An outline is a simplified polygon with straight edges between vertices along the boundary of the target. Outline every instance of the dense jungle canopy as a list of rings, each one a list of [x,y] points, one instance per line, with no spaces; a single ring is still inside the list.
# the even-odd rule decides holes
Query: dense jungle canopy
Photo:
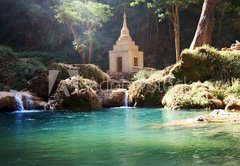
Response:
[[[34,51],[48,53],[53,58],[66,63],[81,63],[82,59],[72,45],[73,40],[69,29],[66,24],[61,24],[55,17],[57,11],[53,9],[57,2],[56,0],[0,0],[0,45],[8,46],[12,48],[17,52],[30,52]],[[108,51],[111,50],[119,36],[122,25],[123,7],[125,3],[129,29],[132,37],[139,46],[140,50],[144,51],[145,59],[145,66],[161,69],[171,64],[175,63],[174,34],[173,28],[170,19],[163,19],[160,23],[156,12],[156,8],[148,8],[146,4],[142,3],[130,8],[130,1],[116,0],[97,0],[94,2],[99,2],[110,6],[113,13],[108,22],[102,24],[102,27],[97,29],[94,38],[92,54],[92,63],[96,64],[104,70],[108,70]],[[215,13],[215,24],[212,45],[217,48],[228,47],[236,40],[240,38],[240,22],[239,18],[240,12],[239,5],[240,1],[230,0],[220,0],[217,5]],[[192,4],[188,7],[180,10],[180,18],[181,50],[189,48],[193,39],[198,23],[201,12],[202,2],[196,4]]]

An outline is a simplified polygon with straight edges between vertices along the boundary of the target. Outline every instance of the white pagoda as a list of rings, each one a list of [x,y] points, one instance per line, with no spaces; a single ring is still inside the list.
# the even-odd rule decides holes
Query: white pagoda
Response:
[[[138,50],[138,47],[132,39],[129,33],[129,31],[127,25],[126,15],[124,12],[123,22],[123,26],[121,32],[121,34],[118,40],[114,46],[112,51],[109,51],[109,74],[112,75],[127,73],[133,73],[143,69],[144,65],[143,60],[143,52]]]

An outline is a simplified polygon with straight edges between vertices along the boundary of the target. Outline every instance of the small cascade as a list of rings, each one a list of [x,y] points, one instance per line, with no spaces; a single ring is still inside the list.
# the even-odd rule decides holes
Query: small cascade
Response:
[[[135,102],[134,107],[138,106],[137,105],[137,102]]]
[[[125,93],[124,106],[127,107],[128,107],[128,102],[129,104],[128,98],[129,94],[128,96],[128,90],[126,90]]]
[[[26,105],[27,109],[33,109],[34,107],[34,103],[31,96],[29,95],[24,96],[26,97]]]
[[[15,97],[16,104],[17,106],[17,110],[19,111],[23,111],[24,109],[22,98],[22,95],[20,94],[16,94]]]

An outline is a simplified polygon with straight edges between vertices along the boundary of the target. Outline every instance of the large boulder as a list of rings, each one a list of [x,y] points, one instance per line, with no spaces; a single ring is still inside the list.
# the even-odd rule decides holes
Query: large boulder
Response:
[[[124,106],[125,104],[125,100],[127,96],[125,95],[127,95],[126,91],[128,90],[124,89],[113,89],[111,90],[103,90],[98,93],[98,96],[99,100],[102,104],[102,106],[107,108],[112,107],[117,107]]]
[[[0,112],[8,112],[12,111],[17,110],[16,100],[15,99],[15,95],[13,93],[5,92],[0,92]]]
[[[52,71],[50,77],[53,84],[52,87],[49,87],[49,73],[47,72],[41,74],[41,75],[37,76],[32,79],[28,81],[27,88],[27,90],[48,101],[48,97],[55,93],[56,89],[57,89],[60,82],[61,81],[73,76],[77,76],[78,75],[83,77],[84,78],[91,79],[95,81],[100,84],[101,83],[105,81],[109,80],[109,76],[101,70],[96,66],[91,64],[71,64],[53,63],[48,69],[48,71]],[[56,76],[56,79],[53,78]],[[55,75],[51,75],[53,74],[55,74]]]
[[[231,101],[230,99],[225,108],[225,110],[230,111],[240,111],[240,99],[236,98],[232,98]]]
[[[27,86],[27,90],[28,90],[33,93],[37,96],[42,98],[46,101],[48,99],[49,95],[48,75],[47,73],[43,73],[35,77],[28,81]]]
[[[11,92],[0,92],[0,112],[9,112],[24,109],[24,110],[37,109],[44,109],[45,102],[41,101],[41,99],[37,97],[34,96],[28,92],[21,92],[13,91]]]
[[[180,84],[173,87],[167,92],[163,98],[162,103],[165,108],[176,109],[220,109],[224,108],[224,103],[215,96],[212,92],[214,91],[214,87],[209,83],[202,83],[199,82],[188,85],[186,84]]]
[[[130,85],[129,90],[129,100],[131,104],[131,105],[135,105],[139,107],[162,107],[162,105],[161,101],[166,92],[166,90],[171,84],[175,82],[175,78],[170,75],[169,76],[169,72],[173,67],[174,66],[169,66],[171,67],[167,68],[163,71],[158,71],[148,78],[135,81]]]
[[[94,109],[101,108],[101,104],[98,100],[96,90],[98,86],[97,82],[87,79],[85,79],[79,76],[73,76],[60,82],[56,91],[55,95],[50,98],[49,102],[45,105],[45,109],[56,111],[66,110],[77,111],[79,112],[84,111],[88,111]]]
[[[69,77],[78,75],[84,78],[88,79],[93,80],[100,84],[101,83],[104,81],[107,81],[109,78],[110,77],[96,66],[92,64],[67,64],[59,63],[55,63],[51,65],[48,70],[55,70],[59,71],[58,75],[57,80],[60,81]],[[68,72],[70,71],[75,71],[71,73]],[[72,74],[74,75],[69,75]]]
[[[240,51],[240,42],[236,41],[236,43],[232,44],[230,49],[233,51]]]

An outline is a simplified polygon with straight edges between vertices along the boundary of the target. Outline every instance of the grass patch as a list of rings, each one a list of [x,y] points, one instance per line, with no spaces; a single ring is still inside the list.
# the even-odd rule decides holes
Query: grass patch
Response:
[[[149,78],[152,74],[153,75],[156,70],[154,69],[145,69],[141,70],[139,72],[135,73],[133,77],[133,81],[145,79]]]
[[[231,95],[231,94],[239,97],[240,95],[240,81],[238,80],[234,80],[231,86],[229,86],[226,90],[226,95]]]
[[[17,58],[16,59],[16,54],[11,48],[6,46],[1,46],[0,44],[0,62],[7,61],[16,60]]]

